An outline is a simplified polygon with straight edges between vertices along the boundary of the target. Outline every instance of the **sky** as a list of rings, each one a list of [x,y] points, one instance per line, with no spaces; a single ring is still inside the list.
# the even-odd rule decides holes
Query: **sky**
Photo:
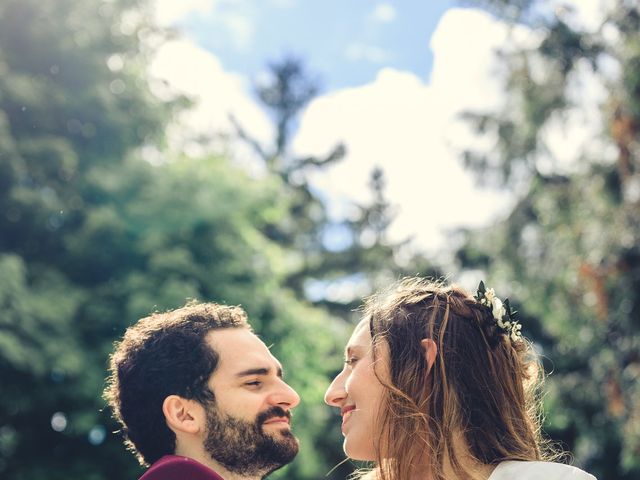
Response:
[[[313,176],[312,183],[326,197],[335,220],[348,215],[350,202],[369,202],[368,175],[377,166],[385,171],[388,198],[398,215],[390,230],[392,240],[412,238],[414,246],[432,253],[444,250],[455,228],[485,226],[507,214],[516,199],[511,192],[480,188],[461,164],[460,153],[467,146],[490,149],[492,138],[478,138],[459,117],[463,111],[494,111],[506,100],[494,49],[507,48],[513,42],[535,46],[540,34],[521,26],[510,33],[507,26],[479,9],[461,8],[448,1],[302,0],[156,0],[155,15],[159,23],[176,28],[180,36],[160,49],[150,73],[164,82],[157,87],[158,96],[176,90],[194,97],[198,103],[172,127],[176,146],[188,152],[195,147],[188,139],[214,132],[222,135],[234,133],[227,117],[231,112],[251,135],[265,143],[273,139],[273,126],[254,98],[252,85],[264,74],[267,63],[291,55],[299,56],[319,78],[322,90],[302,114],[292,145],[296,155],[327,154],[337,142],[345,142],[348,154],[342,162]],[[570,162],[576,145],[584,145],[597,136],[597,126],[589,123],[605,91],[584,72],[585,80],[574,88],[578,98],[590,98],[547,133],[554,165]],[[572,6],[567,19],[584,28],[597,28],[601,0],[550,0],[551,6]],[[238,145],[233,157],[250,170],[258,169],[249,150]]]
[[[322,85],[326,91],[362,85],[374,78],[379,68],[385,66],[414,72],[426,78],[431,68],[432,56],[428,47],[430,37],[442,15],[451,4],[447,0],[376,2],[357,0],[344,1],[336,0],[313,1],[307,0],[218,1],[188,0],[184,2],[161,2],[159,16],[161,21],[178,24],[199,45],[216,55],[226,69],[251,76],[263,69],[267,61],[277,59],[286,54],[296,55],[306,59],[311,70],[318,72]],[[174,9],[182,9],[181,19],[179,12]]]

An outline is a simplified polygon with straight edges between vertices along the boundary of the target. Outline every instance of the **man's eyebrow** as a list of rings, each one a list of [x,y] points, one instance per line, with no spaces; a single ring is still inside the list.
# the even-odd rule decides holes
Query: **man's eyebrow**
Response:
[[[271,368],[267,368],[261,367],[263,368],[253,368],[241,371],[236,374],[236,377],[242,377],[256,375],[268,375],[272,370]],[[283,371],[281,367],[277,367],[276,373],[278,377],[282,378],[283,374]]]

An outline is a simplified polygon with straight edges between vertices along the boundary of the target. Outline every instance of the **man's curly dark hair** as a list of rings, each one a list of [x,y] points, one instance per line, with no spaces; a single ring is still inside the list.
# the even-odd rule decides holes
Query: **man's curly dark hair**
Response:
[[[244,309],[234,306],[226,306],[210,303],[191,303],[179,309],[162,313],[154,313],[128,328],[122,340],[116,344],[114,353],[110,356],[109,375],[104,393],[104,397],[112,409],[114,418],[121,424],[126,445],[137,457],[141,464],[150,465],[163,456],[175,453],[176,434],[167,426],[162,409],[164,399],[170,395],[176,395],[205,404],[214,401],[214,395],[207,384],[219,361],[218,355],[205,340],[211,330],[231,328],[250,328]]]

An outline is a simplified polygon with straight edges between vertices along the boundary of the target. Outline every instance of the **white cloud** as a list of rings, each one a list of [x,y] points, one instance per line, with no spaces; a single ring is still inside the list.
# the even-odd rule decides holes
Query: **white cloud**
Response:
[[[431,39],[430,46],[434,54],[434,62],[430,79],[430,87],[438,91],[439,95],[444,95],[453,108],[460,109],[494,109],[503,101],[504,90],[501,80],[504,70],[496,61],[495,53],[499,48],[504,50],[516,45],[526,45],[533,48],[540,40],[539,35],[524,27],[511,28],[480,10],[466,9],[451,9],[442,17]]]
[[[238,49],[243,50],[247,49],[250,45],[254,34],[255,28],[253,20],[247,13],[235,12],[229,12],[220,19],[229,31],[234,44]]]
[[[285,9],[290,8],[296,5],[297,1],[295,0],[270,0],[270,3],[276,7]]]
[[[248,82],[243,76],[225,71],[217,58],[209,52],[186,40],[177,40],[166,43],[158,52],[150,70],[152,76],[164,82],[166,86],[156,86],[156,94],[166,96],[168,91],[186,94],[195,100],[195,106],[181,116],[177,124],[172,127],[171,136],[175,149],[193,148],[193,139],[199,136],[214,136],[221,138],[233,136],[234,130],[228,115],[233,114],[244,128],[255,138],[264,143],[273,138],[273,127],[265,114],[248,94],[249,88]],[[251,160],[249,152],[241,148],[239,143],[234,145],[236,153],[247,161]]]
[[[255,24],[257,20],[256,5],[248,0],[155,0],[155,6],[153,10],[156,20],[160,25],[167,26],[174,25],[185,18],[193,14],[198,14],[207,18],[214,28],[220,28],[225,32],[235,48],[242,51],[248,49],[253,40],[255,31]],[[291,0],[278,0],[281,9],[290,6]]]
[[[392,4],[388,3],[379,3],[374,9],[372,13],[373,20],[383,23],[387,23],[393,21],[396,17],[396,9]]]
[[[348,157],[335,166],[314,176],[314,183],[332,197],[334,210],[345,215],[344,199],[368,203],[370,193],[367,186],[372,168],[379,165],[386,171],[387,195],[400,212],[390,231],[395,239],[413,235],[419,246],[432,250],[445,246],[447,230],[461,225],[472,226],[487,224],[498,215],[507,212],[513,201],[511,195],[477,189],[470,174],[463,169],[458,153],[463,147],[492,144],[488,136],[479,138],[458,117],[460,112],[470,110],[495,110],[505,99],[493,49],[523,42],[534,46],[540,37],[525,28],[510,30],[494,18],[477,10],[452,8],[443,16],[431,41],[434,58],[432,74],[427,81],[411,73],[385,68],[380,70],[375,80],[361,87],[332,92],[313,101],[303,115],[293,146],[297,154],[325,154],[339,141],[344,141],[348,149]],[[249,86],[246,78],[225,71],[215,56],[189,42],[183,40],[170,43],[161,48],[151,73],[167,82],[172,88],[196,97],[198,105],[183,117],[172,135],[175,141],[187,139],[199,134],[233,133],[228,116],[231,111],[252,135],[264,143],[273,138],[273,127],[264,113],[248,95]],[[594,136],[594,126],[588,122],[604,93],[588,76],[580,75],[583,82],[579,96],[594,99],[586,109],[568,114],[545,133],[552,154],[563,162],[571,162],[574,146],[586,142],[585,137]],[[351,48],[351,57],[381,62],[386,52],[367,51],[367,47],[357,44]],[[250,161],[252,155],[240,149],[237,155]]]
[[[172,25],[192,13],[208,14],[212,11],[217,0],[155,0],[155,7],[154,12],[156,20],[160,25]]]
[[[294,147],[301,154],[323,154],[337,141],[344,141],[348,150],[348,158],[328,171],[315,175],[314,182],[334,198],[369,201],[368,176],[374,166],[382,166],[387,176],[387,195],[400,212],[390,231],[396,239],[414,235],[417,244],[432,251],[446,245],[446,231],[459,226],[486,225],[508,211],[514,200],[512,194],[478,189],[470,173],[462,168],[459,152],[467,147],[490,148],[495,139],[487,135],[480,137],[458,116],[465,111],[497,111],[505,100],[503,78],[495,54],[497,48],[507,49],[520,45],[535,47],[540,40],[540,34],[523,27],[512,29],[485,13],[470,9],[451,9],[443,16],[430,42],[434,57],[432,75],[427,83],[412,73],[383,68],[374,81],[361,87],[331,93],[315,100],[304,113]],[[590,149],[589,138],[597,137],[598,126],[592,121],[604,95],[603,87],[590,76],[580,72],[574,81],[574,92],[582,98],[589,97],[579,109],[570,110],[562,122],[542,133],[556,159],[566,165],[574,162],[579,153],[576,144]],[[342,201],[334,202],[336,214],[345,214]]]
[[[502,89],[494,74],[493,48],[504,44],[508,29],[490,16],[475,10],[455,9],[445,13],[430,44],[434,52],[434,66],[431,79],[428,83],[411,73],[385,68],[380,71],[375,81],[364,86],[331,93],[315,100],[304,114],[294,147],[299,153],[323,154],[337,141],[344,140],[348,150],[348,157],[333,168],[314,177],[314,182],[334,197],[365,202],[369,201],[368,176],[374,166],[381,166],[386,173],[388,198],[398,207],[399,214],[391,229],[392,236],[399,239],[414,234],[417,245],[432,250],[442,247],[446,241],[446,231],[459,225],[475,226],[486,224],[500,213],[507,211],[512,200],[509,195],[476,188],[472,176],[464,170],[453,146],[463,145],[473,139],[471,131],[452,128],[458,123],[457,114],[468,109],[496,108],[502,97]]]
[[[365,61],[380,64],[389,60],[391,56],[389,52],[379,47],[357,43],[351,43],[345,51],[346,58],[352,61]]]
[[[574,71],[570,77],[567,92],[568,107],[564,110],[562,115],[554,114],[541,133],[541,139],[549,151],[549,158],[542,158],[540,168],[562,173],[569,172],[584,165],[575,159],[585,156],[604,160],[610,157],[608,145],[601,134],[605,126],[600,123],[602,109],[608,97],[608,89],[603,83],[602,78],[595,73],[589,63],[585,61],[576,66]]]
[[[578,30],[582,30],[590,32],[594,32],[598,30],[604,21],[606,13],[605,8],[612,8],[612,3],[608,0],[552,0],[547,7],[557,14],[571,27]]]
[[[504,71],[499,70],[491,52],[497,47],[506,50],[523,46],[533,50],[541,41],[544,33],[521,27],[509,31],[498,22],[485,15],[472,14],[458,18],[445,17],[432,39],[433,52],[446,52],[450,57],[447,63],[436,61],[433,69],[431,87],[438,90],[455,109],[464,104],[467,110],[486,111],[498,111],[505,98],[504,88],[498,80],[487,82],[487,78],[504,76]],[[539,137],[548,152],[539,154],[537,167],[544,172],[566,173],[579,166],[576,159],[585,154],[595,157],[605,157],[607,146],[601,142],[602,125],[598,122],[599,114],[607,96],[606,87],[587,62],[577,65],[569,78],[567,90],[568,107],[561,114],[553,115],[541,131]],[[462,121],[452,122],[448,135],[453,145],[487,151],[493,146],[495,139],[487,135],[483,137],[470,136],[470,126]],[[550,73],[545,63],[539,57],[531,56],[528,62],[535,81],[543,82]],[[473,31],[474,28],[487,32],[471,44],[460,42],[457,30]],[[598,2],[589,0],[584,6]],[[614,70],[612,66],[604,70]],[[446,26],[450,20],[453,25]]]

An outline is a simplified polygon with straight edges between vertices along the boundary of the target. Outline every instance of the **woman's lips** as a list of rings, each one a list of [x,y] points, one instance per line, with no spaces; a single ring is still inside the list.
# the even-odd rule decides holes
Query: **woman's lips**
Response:
[[[346,406],[341,409],[341,413],[343,421],[342,422],[342,427],[343,427],[351,416],[351,412],[352,412],[356,409],[355,405],[348,405],[350,406]]]

